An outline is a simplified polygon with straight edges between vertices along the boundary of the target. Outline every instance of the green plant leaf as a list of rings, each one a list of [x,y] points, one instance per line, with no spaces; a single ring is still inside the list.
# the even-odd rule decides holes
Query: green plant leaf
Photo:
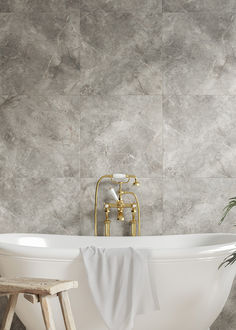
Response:
[[[236,259],[236,251],[234,252],[230,255],[225,258],[223,262],[222,262],[218,268],[219,269],[224,265],[226,267],[235,263]]]
[[[231,197],[233,198],[230,198],[228,203],[223,210],[224,212],[222,217],[219,222],[220,225],[224,220],[225,218],[228,214],[232,208],[236,206],[236,197]]]
[[[223,215],[219,222],[219,224],[221,224],[232,208],[236,206],[236,197],[231,197],[233,198],[229,198],[229,200],[228,204],[224,207],[223,211],[224,211]],[[223,266],[227,267],[228,266],[234,264],[236,261],[236,251],[231,254],[232,255],[227,256],[224,260],[220,265],[218,268],[219,269]],[[235,224],[234,226],[236,226]]]

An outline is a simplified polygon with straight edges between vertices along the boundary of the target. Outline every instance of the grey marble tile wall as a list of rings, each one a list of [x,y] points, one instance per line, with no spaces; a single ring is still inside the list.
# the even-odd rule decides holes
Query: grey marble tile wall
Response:
[[[140,198],[142,217],[142,233],[147,235],[164,234],[234,231],[235,210],[230,214],[226,222],[220,228],[217,224],[227,199],[236,193],[236,135],[235,131],[236,117],[236,0],[122,0],[118,1],[96,0],[21,0],[0,0],[0,232],[8,231],[93,235],[93,210],[95,182],[103,173],[122,172],[132,172],[140,178],[141,186],[135,189]],[[224,310],[211,330],[232,330],[236,328],[236,316],[234,312],[235,288]],[[103,218],[102,203],[107,197],[108,182],[102,186],[99,202],[99,220]],[[128,228],[116,225],[112,227],[112,234],[128,234]],[[20,323],[15,323],[15,328],[22,329]]]

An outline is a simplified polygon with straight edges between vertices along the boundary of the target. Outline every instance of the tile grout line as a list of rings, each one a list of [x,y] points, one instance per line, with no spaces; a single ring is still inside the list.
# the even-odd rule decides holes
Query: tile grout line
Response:
[[[78,215],[78,235],[82,234],[81,233],[80,224],[81,226],[81,194],[82,196],[81,189],[81,102],[80,98],[81,90],[80,92],[81,86],[81,84],[79,84],[79,95],[78,99],[79,109],[79,161],[78,159],[79,165],[79,195],[78,208],[79,208]],[[81,0],[77,0],[79,1],[79,60],[80,76],[81,78]]]
[[[164,83],[163,64],[163,16],[164,18],[163,11],[163,0],[161,2],[162,8],[161,27],[161,79],[162,83],[161,96],[161,101],[162,121],[162,182],[161,186],[162,192],[161,191],[162,201],[162,219],[161,230],[161,234],[163,234],[163,230],[164,216],[164,109],[163,105],[164,89]]]
[[[110,93],[108,94],[79,94],[79,97],[117,97],[115,98],[124,97],[134,97],[136,96],[145,98],[154,96],[165,97],[177,96],[182,97],[205,97],[205,96],[217,98],[224,97],[230,97],[235,98],[236,94],[185,94],[172,94],[168,93],[152,94],[114,94]],[[24,92],[26,93],[18,93],[13,95],[9,94],[0,94],[1,97],[13,97],[30,96],[28,97],[35,96],[43,97],[47,98],[48,96],[47,94],[40,92],[34,93],[28,92]],[[59,95],[63,97],[78,96],[78,93],[67,93],[65,94],[61,92],[54,92],[54,94]],[[162,71],[162,75],[163,77],[163,73]]]

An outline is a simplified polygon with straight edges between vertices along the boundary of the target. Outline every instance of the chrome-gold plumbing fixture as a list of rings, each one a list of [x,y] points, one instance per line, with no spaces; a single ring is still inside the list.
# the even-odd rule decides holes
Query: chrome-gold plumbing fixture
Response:
[[[130,191],[122,191],[122,185],[128,183],[133,178],[133,185],[139,186],[139,182],[136,176],[132,175],[124,174],[112,174],[110,175],[104,175],[97,181],[95,193],[94,223],[94,233],[96,237],[98,234],[97,212],[98,192],[100,183],[102,180],[107,178],[111,180],[112,183],[119,185],[118,196],[114,188],[110,188],[110,195],[116,200],[112,203],[104,203],[105,219],[104,223],[105,227],[105,236],[110,236],[110,227],[111,221],[109,218],[110,209],[114,208],[117,209],[117,220],[122,222],[125,220],[124,213],[124,209],[131,209],[132,218],[129,222],[131,226],[131,236],[141,235],[140,216],[140,208],[138,199],[135,193]],[[128,203],[123,200],[123,195],[130,195],[134,197],[134,201]],[[137,222],[136,219],[136,212],[137,214]]]

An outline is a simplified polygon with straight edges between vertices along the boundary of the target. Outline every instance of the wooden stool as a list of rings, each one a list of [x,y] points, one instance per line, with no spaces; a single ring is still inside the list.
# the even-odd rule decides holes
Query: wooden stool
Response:
[[[17,302],[18,295],[22,293],[26,299],[32,303],[40,302],[44,320],[45,325],[47,330],[56,330],[49,301],[49,296],[58,296],[60,303],[64,320],[65,325],[67,330],[76,330],[67,290],[78,287],[78,281],[63,281],[51,279],[25,278],[15,278],[11,279],[7,278],[0,278],[0,295],[9,295],[8,305],[7,306],[1,327],[1,330],[10,330],[14,314],[15,307]]]

